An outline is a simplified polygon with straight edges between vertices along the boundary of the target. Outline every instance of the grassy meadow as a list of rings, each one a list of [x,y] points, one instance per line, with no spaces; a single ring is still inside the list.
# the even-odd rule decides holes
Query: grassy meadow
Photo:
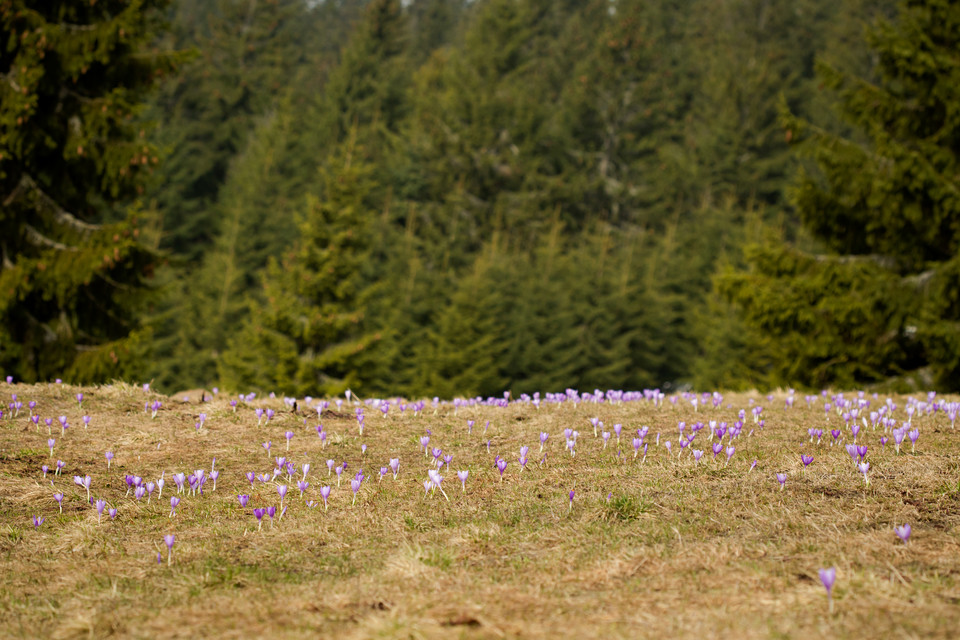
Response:
[[[861,416],[847,424],[832,395],[796,396],[788,408],[787,394],[726,394],[719,406],[704,396],[604,401],[473,403],[390,404],[386,415],[374,404],[332,403],[320,415],[301,398],[296,411],[282,399],[234,400],[223,395],[201,404],[197,392],[166,397],[125,383],[99,387],[0,385],[0,636],[66,638],[276,637],[399,638],[669,638],[956,637],[960,623],[960,437],[943,408],[928,414],[928,396],[894,397],[885,417],[910,424],[920,432],[914,452],[907,436],[896,453],[892,426],[874,425],[870,413],[886,405],[886,396],[865,395]],[[220,472],[200,493],[178,492],[173,474],[200,470]],[[855,443],[868,446],[866,479],[845,446],[853,442],[851,424],[863,422]],[[442,491],[426,486],[435,447],[453,459],[440,470]],[[138,500],[126,476],[166,482]],[[836,567],[832,614],[818,570]],[[728,423],[722,450],[714,457],[710,421]],[[706,424],[689,446],[681,447],[679,424]],[[295,465],[294,474],[272,474],[281,455]],[[273,506],[278,512],[258,523],[253,510]],[[906,522],[913,530],[905,544],[893,530]],[[579,431],[571,456],[564,429]],[[302,498],[298,487],[305,462],[310,465]],[[339,487],[326,460],[343,469]],[[361,469],[364,477],[355,496],[350,483]],[[740,436],[728,431],[745,411]],[[647,426],[642,444],[635,457],[634,438]],[[521,446],[530,446],[526,467],[521,472]],[[279,484],[288,487],[281,519]],[[364,430],[360,435],[356,409],[363,406]],[[319,492],[331,486],[327,510]],[[172,558],[163,536],[174,535]],[[396,480],[388,463],[400,459]],[[464,490],[456,472],[468,471]],[[501,478],[496,456],[507,462]],[[171,497],[181,498],[171,518]],[[63,493],[62,514],[53,494]],[[622,424],[619,447],[613,425]],[[845,393],[855,409],[858,394]],[[275,411],[258,419],[257,408]],[[90,475],[89,500],[82,480]],[[103,514],[90,502],[104,500]],[[800,455],[814,457],[805,469]]]

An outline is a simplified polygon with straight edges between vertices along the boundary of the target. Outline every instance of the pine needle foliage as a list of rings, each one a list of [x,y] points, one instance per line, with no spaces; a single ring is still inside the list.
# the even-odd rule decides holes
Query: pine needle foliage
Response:
[[[0,3],[0,267],[0,367],[29,382],[64,375],[77,382],[90,382],[132,370],[132,344],[139,338],[137,310],[157,257],[141,240],[142,215],[123,213],[124,205],[141,193],[143,181],[158,162],[157,152],[135,120],[146,90],[175,67],[178,56],[156,54],[146,47],[159,28],[166,0],[104,1],[63,0],[40,3],[6,0]]]

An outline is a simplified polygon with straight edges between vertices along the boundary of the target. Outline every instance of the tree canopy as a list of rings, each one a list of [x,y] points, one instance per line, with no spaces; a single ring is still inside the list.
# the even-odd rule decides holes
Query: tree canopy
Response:
[[[824,63],[818,68],[824,84],[838,95],[840,115],[855,129],[851,135],[839,135],[784,110],[783,126],[812,165],[803,168],[789,193],[809,242],[804,246],[774,242],[749,249],[750,270],[725,276],[720,285],[743,311],[746,321],[772,338],[777,354],[775,380],[816,386],[874,383],[893,378],[914,379],[917,384],[956,388],[960,382],[960,309],[957,288],[960,272],[960,182],[958,178],[960,79],[960,8],[955,3],[932,0],[904,2],[896,22],[882,22],[869,32],[868,41],[878,58],[877,81],[869,81]]]
[[[64,374],[78,381],[95,380],[124,371],[134,373],[137,365],[131,358],[131,343],[137,339],[139,295],[157,260],[140,236],[143,216],[125,205],[142,192],[144,181],[158,163],[158,154],[136,117],[147,89],[173,69],[177,57],[148,48],[161,24],[166,0],[143,0],[133,3],[57,1],[40,4],[5,0],[0,5],[0,191],[0,367],[25,380],[41,380]]]

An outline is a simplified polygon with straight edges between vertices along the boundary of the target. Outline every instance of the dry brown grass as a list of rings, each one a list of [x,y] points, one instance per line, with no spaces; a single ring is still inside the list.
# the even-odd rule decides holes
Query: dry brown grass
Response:
[[[728,396],[730,408],[693,410],[686,402],[657,408],[647,403],[487,407],[427,409],[424,416],[367,410],[367,434],[359,438],[351,408],[324,418],[329,444],[321,450],[315,413],[295,415],[274,399],[252,404],[277,409],[274,421],[258,428],[251,406],[234,412],[224,398],[204,404],[208,425],[198,434],[193,427],[201,405],[150,394],[128,384],[86,389],[82,413],[69,386],[0,386],[6,404],[11,393],[38,402],[42,417],[68,415],[71,426],[49,459],[45,426],[38,432],[25,415],[0,422],[0,636],[71,638],[106,637],[588,638],[957,637],[960,612],[960,438],[942,414],[913,420],[922,432],[916,453],[879,447],[880,431],[864,430],[872,481],[866,487],[843,448],[809,444],[806,428],[838,426],[841,419],[799,399],[786,411],[781,393],[771,402],[757,394]],[[729,467],[707,454],[697,467],[686,452],[680,461],[653,444],[658,431],[676,444],[677,420],[732,420],[752,399],[766,407],[766,427],[740,439]],[[307,498],[320,502],[318,487],[328,482],[326,459],[349,462],[341,490],[334,489],[329,511],[308,508],[292,482],[283,520],[258,532],[251,508],[279,503],[274,484],[250,487],[243,473],[273,468],[260,443],[271,439],[273,454],[312,463]],[[215,493],[208,482],[204,497],[184,496],[175,518],[168,518],[173,472],[209,468],[214,456],[222,473]],[[424,494],[427,464],[417,440],[430,428],[432,444],[455,456],[443,486],[451,499]],[[163,500],[137,503],[125,495],[124,473],[155,479],[167,472]],[[92,494],[119,508],[118,518],[100,523],[72,479],[73,474],[92,475]],[[587,418],[624,423],[624,461],[615,460],[615,440],[604,450]],[[65,475],[52,481],[66,496],[61,515],[39,466],[65,460]],[[650,425],[650,453],[644,465],[632,458],[631,439],[640,425]],[[817,569],[836,565],[835,613],[830,616]],[[177,535],[173,565],[155,563],[165,533]],[[377,470],[392,457],[401,458],[400,479],[376,480]],[[575,459],[562,450],[565,426],[581,431]],[[360,466],[369,477],[353,505],[348,480]],[[908,546],[897,540],[892,527],[907,521],[914,527]],[[549,433],[547,465],[537,466],[540,430]],[[531,462],[521,475],[516,458],[522,443],[531,446]],[[156,420],[144,413],[143,403],[159,398],[165,403]],[[498,452],[510,463],[502,483],[492,462]],[[465,495],[456,480],[456,469],[471,471]],[[800,451],[814,454],[814,465],[801,474]],[[778,470],[790,473],[784,491],[773,478]],[[251,493],[250,506],[241,510],[235,495]],[[34,532],[31,516],[44,515],[48,520]],[[117,456],[108,472],[103,453],[109,449]],[[283,433],[296,432],[286,455]],[[576,486],[575,502],[570,511],[566,492]],[[82,414],[94,417],[89,429],[82,428]],[[704,431],[694,446],[708,449]],[[477,420],[469,436],[466,419]]]

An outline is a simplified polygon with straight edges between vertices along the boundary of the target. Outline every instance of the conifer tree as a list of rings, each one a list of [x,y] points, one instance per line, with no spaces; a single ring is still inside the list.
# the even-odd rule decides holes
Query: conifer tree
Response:
[[[119,3],[60,0],[43,3],[3,0],[0,4],[0,36],[5,44],[0,57],[0,369],[29,382],[63,375],[78,383],[102,379],[131,371],[131,347],[138,337],[137,304],[145,289],[144,279],[152,273],[157,256],[142,243],[139,216],[110,213],[139,195],[144,178],[158,162],[156,151],[134,119],[146,91],[156,79],[172,70],[176,57],[147,52],[145,47],[159,27],[166,0]]]
[[[215,205],[233,159],[244,150],[248,136],[259,119],[286,89],[302,80],[304,70],[313,60],[310,13],[304,0],[277,0],[270,2],[252,2],[248,0],[218,0],[214,9],[196,15],[180,11],[176,47],[197,47],[197,55],[174,81],[166,84],[153,102],[150,116],[159,121],[158,140],[170,153],[149,194],[163,213],[163,247],[194,265],[209,248],[219,228]]]
[[[501,321],[506,307],[505,300],[498,288],[498,283],[502,282],[505,274],[495,267],[498,258],[493,254],[480,254],[474,265],[472,272],[460,279],[450,301],[439,315],[424,361],[428,393],[445,397],[463,397],[499,395],[506,387],[506,381],[500,374],[500,361],[504,346],[505,324]]]
[[[317,144],[322,149],[344,142],[350,134],[359,135],[359,140],[368,146],[369,154],[381,154],[380,149],[371,144],[371,135],[380,135],[378,143],[383,144],[385,136],[396,132],[407,108],[405,82],[407,77],[404,57],[407,35],[406,15],[399,0],[372,0],[365,9],[361,20],[342,51],[339,64],[331,73],[320,106]]]
[[[960,5],[944,0],[911,0],[903,2],[896,23],[881,22],[867,37],[879,60],[879,80],[875,85],[823,64],[820,70],[826,85],[838,93],[842,115],[862,133],[864,141],[840,137],[788,113],[783,116],[788,131],[817,165],[802,172],[792,195],[802,223],[816,242],[813,252],[772,242],[750,250],[750,270],[730,275],[722,281],[723,290],[739,305],[748,323],[776,338],[776,379],[818,386],[829,384],[851,385],[882,381],[891,377],[910,378],[913,384],[960,388],[960,343],[956,337],[960,313],[956,284],[960,275],[960,194],[957,184],[960,116],[954,106],[960,102],[960,70],[955,53],[960,47]]]
[[[271,258],[264,277],[263,303],[251,299],[249,316],[220,361],[220,370],[224,385],[233,389],[262,388],[296,394],[337,394],[363,384],[364,372],[359,365],[363,350],[378,339],[367,328],[364,297],[370,247],[370,223],[376,209],[370,198],[372,189],[369,166],[352,144],[348,144],[321,175],[324,191],[320,197],[309,197],[300,225],[296,247],[280,261]]]

